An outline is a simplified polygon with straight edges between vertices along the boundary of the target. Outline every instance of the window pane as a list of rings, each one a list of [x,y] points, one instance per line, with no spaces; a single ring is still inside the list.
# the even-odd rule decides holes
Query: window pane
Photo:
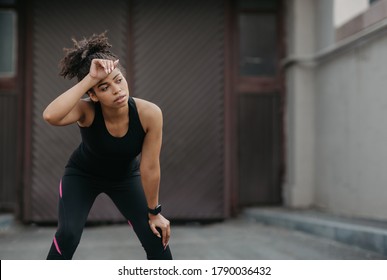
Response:
[[[262,13],[262,14],[247,14],[239,14],[240,54],[240,75],[245,76],[272,76],[276,74],[276,60],[277,62],[276,37],[277,32],[276,23],[276,18],[275,14]]]
[[[0,41],[0,77],[10,77],[15,76],[16,46],[16,13],[11,10],[0,10],[0,36],[1,40]]]

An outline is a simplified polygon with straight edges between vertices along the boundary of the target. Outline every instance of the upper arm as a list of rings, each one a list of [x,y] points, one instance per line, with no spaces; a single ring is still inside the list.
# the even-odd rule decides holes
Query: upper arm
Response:
[[[152,103],[148,103],[141,111],[141,121],[143,126],[146,133],[142,149],[141,160],[141,168],[143,169],[147,168],[150,169],[159,168],[159,160],[162,142],[162,131],[163,121],[162,112],[160,108],[156,105]]]
[[[87,124],[90,118],[92,109],[91,110],[91,105],[90,101],[84,99],[80,99],[74,107],[66,116],[61,119],[56,119],[44,113],[43,116],[45,120],[49,123],[53,125],[59,126],[63,126],[71,124],[78,122],[80,126],[87,126]]]

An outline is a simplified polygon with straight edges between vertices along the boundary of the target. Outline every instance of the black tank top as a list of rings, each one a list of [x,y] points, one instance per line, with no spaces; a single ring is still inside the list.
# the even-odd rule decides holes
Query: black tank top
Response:
[[[136,105],[133,98],[129,97],[128,101],[129,111],[129,125],[127,133],[122,137],[115,137],[110,134],[106,127],[101,108],[100,103],[95,103],[95,114],[93,122],[89,127],[80,127],[82,141],[77,149],[73,153],[70,158],[66,167],[75,168],[89,175],[105,178],[116,179],[126,178],[135,175],[139,175],[139,155],[142,149],[145,133],[140,121]]]

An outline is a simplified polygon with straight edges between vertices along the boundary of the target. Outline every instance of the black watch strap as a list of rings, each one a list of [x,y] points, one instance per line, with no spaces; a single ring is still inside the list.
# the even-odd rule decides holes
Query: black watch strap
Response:
[[[152,214],[153,215],[158,215],[161,211],[161,206],[160,204],[158,205],[153,209],[152,209],[148,207],[148,213]]]

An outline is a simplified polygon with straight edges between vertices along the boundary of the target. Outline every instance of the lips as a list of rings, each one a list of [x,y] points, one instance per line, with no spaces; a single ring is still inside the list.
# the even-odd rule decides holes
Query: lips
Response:
[[[126,95],[124,94],[119,96],[113,101],[116,102],[122,102],[126,97]]]

